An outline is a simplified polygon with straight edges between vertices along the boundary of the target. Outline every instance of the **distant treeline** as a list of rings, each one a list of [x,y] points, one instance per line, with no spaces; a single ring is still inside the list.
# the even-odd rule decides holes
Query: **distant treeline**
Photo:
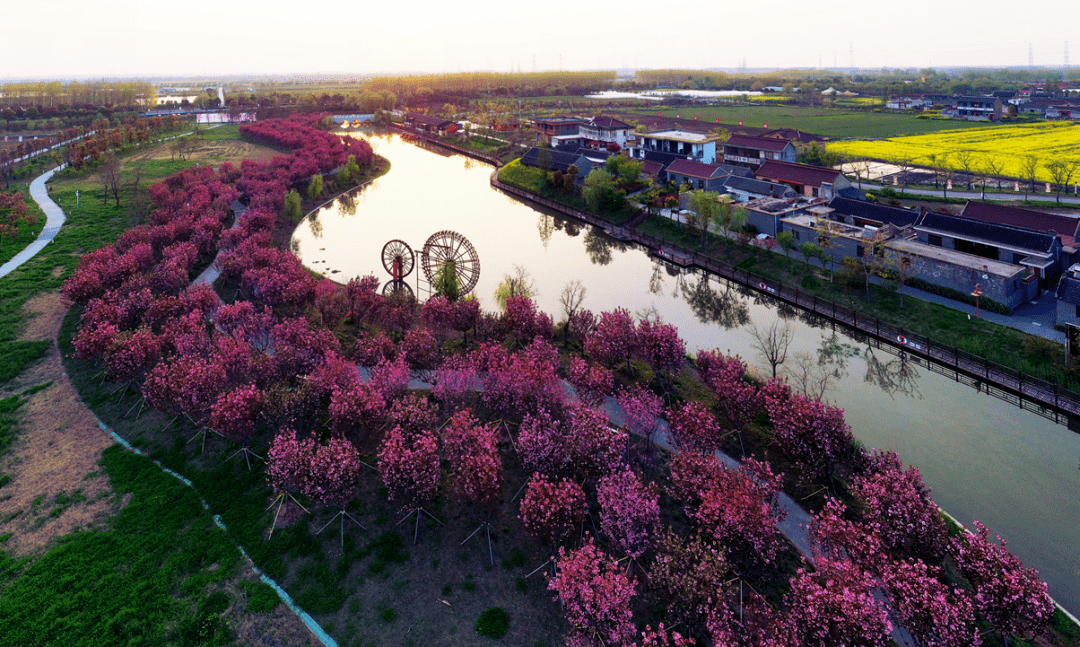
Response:
[[[510,74],[488,73],[470,73],[374,78],[365,85],[365,90],[376,91],[391,91],[407,104],[439,102],[452,103],[465,103],[469,100],[487,96],[504,97],[527,97],[579,95],[611,88],[616,80],[616,73],[612,71],[593,72],[545,72]]]
[[[144,81],[90,82],[72,81],[66,84],[59,81],[37,81],[33,82],[7,83],[0,86],[0,107],[23,107],[36,106],[40,110],[65,106],[125,106],[130,107],[153,100],[157,95],[153,84]]]

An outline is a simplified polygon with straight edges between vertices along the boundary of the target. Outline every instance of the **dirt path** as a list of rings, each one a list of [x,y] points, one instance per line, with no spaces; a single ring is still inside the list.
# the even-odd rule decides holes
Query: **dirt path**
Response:
[[[81,401],[62,364],[57,341],[63,319],[70,305],[58,291],[37,295],[24,306],[26,325],[20,340],[51,340],[54,344],[47,356],[7,385],[1,397],[50,382],[48,387],[30,395],[19,410],[20,426],[18,436],[11,453],[0,462],[0,471],[13,477],[0,491],[0,533],[14,533],[3,545],[4,550],[19,555],[39,555],[45,552],[52,541],[77,529],[101,525],[114,508],[114,498],[105,496],[111,492],[106,476],[97,470],[101,454],[114,441],[98,425],[97,419]],[[237,644],[261,647],[318,645],[300,619],[283,604],[267,614],[246,612],[240,603],[226,613],[236,633]],[[256,579],[250,570],[245,569],[236,581]]]
[[[70,533],[76,528],[92,525],[110,511],[110,505],[97,494],[109,491],[107,479],[96,471],[102,450],[113,442],[98,426],[96,419],[82,403],[73,385],[65,374],[56,342],[62,321],[69,305],[57,291],[36,296],[25,304],[27,323],[20,340],[49,340],[54,343],[47,356],[8,385],[9,390],[17,392],[51,381],[50,386],[31,395],[20,410],[20,432],[10,455],[6,456],[0,471],[13,476],[12,481],[0,491],[0,521],[11,519],[0,525],[0,535],[11,531],[15,535],[3,545],[5,549],[20,554],[32,554],[42,552],[53,538]],[[69,506],[57,505],[57,494],[87,498],[82,502]]]

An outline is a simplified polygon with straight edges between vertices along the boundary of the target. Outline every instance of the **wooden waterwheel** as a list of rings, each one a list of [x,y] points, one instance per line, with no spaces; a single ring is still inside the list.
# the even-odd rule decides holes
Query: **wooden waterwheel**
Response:
[[[476,251],[472,244],[458,232],[444,230],[433,234],[426,242],[421,253],[421,266],[429,282],[436,286],[442,278],[439,273],[452,272],[456,286],[457,295],[465,295],[474,289],[478,281],[480,273],[480,262]]]
[[[413,271],[415,263],[415,255],[407,243],[398,239],[394,239],[385,244],[381,255],[383,266],[392,277],[394,281],[401,281]]]

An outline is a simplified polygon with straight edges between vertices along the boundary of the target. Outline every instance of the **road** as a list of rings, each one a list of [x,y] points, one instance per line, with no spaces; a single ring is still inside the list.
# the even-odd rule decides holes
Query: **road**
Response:
[[[948,190],[945,197],[972,200],[1025,201],[1032,196],[1041,201],[1055,199],[1055,194],[1016,192],[1012,193],[1004,192],[988,192],[984,198],[981,191]],[[901,197],[916,195],[942,197],[943,191],[939,189],[924,189],[896,187],[865,182],[853,182],[859,189],[878,191],[886,187],[893,188],[900,194],[902,189]],[[1062,195],[1059,201],[1063,204],[1080,205],[1080,196],[1072,196]]]

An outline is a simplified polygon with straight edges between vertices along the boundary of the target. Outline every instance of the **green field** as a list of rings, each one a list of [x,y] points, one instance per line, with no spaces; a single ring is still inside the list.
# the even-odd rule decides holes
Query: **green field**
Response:
[[[880,138],[922,134],[947,130],[968,129],[978,127],[974,122],[930,119],[919,119],[912,115],[814,107],[757,105],[751,106],[739,105],[735,106],[669,106],[652,109],[629,109],[626,113],[651,114],[661,113],[666,117],[675,117],[677,113],[684,119],[693,119],[697,117],[699,121],[715,122],[718,117],[723,124],[736,124],[741,120],[745,126],[759,127],[766,123],[771,128],[792,128],[836,139],[859,138]]]

